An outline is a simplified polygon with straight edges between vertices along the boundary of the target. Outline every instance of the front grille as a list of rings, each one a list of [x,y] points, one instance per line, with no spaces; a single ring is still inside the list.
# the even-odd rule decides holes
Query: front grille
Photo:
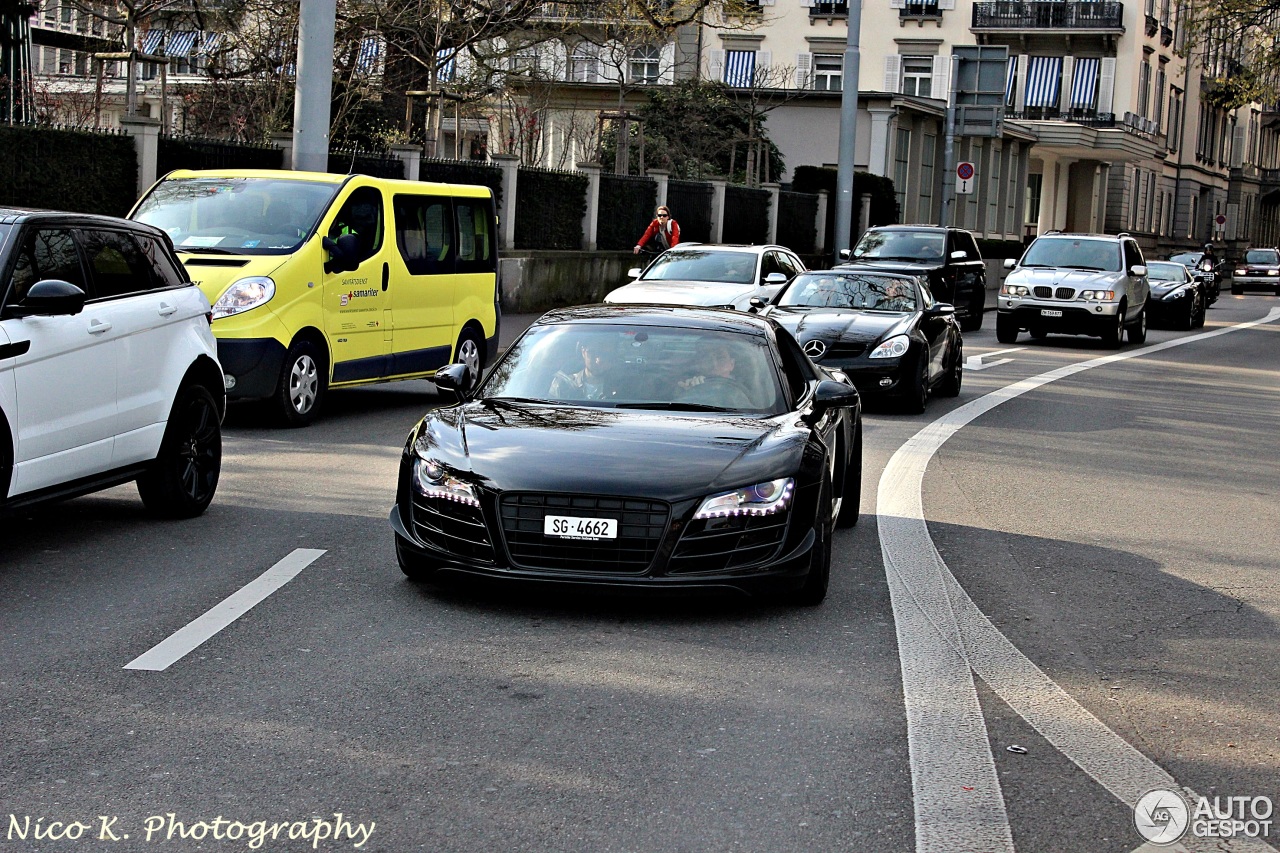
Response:
[[[762,517],[749,515],[692,521],[686,528],[669,563],[669,573],[715,572],[748,567],[766,561],[775,554],[784,539],[790,510]]]
[[[500,507],[501,525],[508,552],[514,565],[523,568],[586,572],[641,573],[648,569],[666,530],[670,513],[669,505],[662,502],[622,498],[576,495],[516,493],[502,496]],[[592,541],[564,539],[544,535],[544,518],[547,514],[615,519],[619,522],[617,539]]]
[[[1055,298],[1065,300],[1074,299],[1075,295],[1075,291],[1074,288],[1066,287],[1059,287],[1054,291]]]
[[[413,531],[420,540],[440,550],[472,560],[492,563],[494,559],[493,549],[480,508],[438,498],[430,498],[414,493],[412,500],[412,517]]]
[[[1032,291],[1036,297],[1045,299],[1052,298],[1053,292],[1053,288],[1046,286],[1035,286]]]
[[[866,351],[867,347],[866,343],[862,342],[854,342],[848,343],[842,342],[832,343],[826,354],[826,358],[855,358],[862,355]]]

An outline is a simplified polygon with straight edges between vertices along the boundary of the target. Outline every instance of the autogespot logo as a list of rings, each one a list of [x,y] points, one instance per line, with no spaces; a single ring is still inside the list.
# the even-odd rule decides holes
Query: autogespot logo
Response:
[[[1178,794],[1172,791],[1157,788],[1145,794],[1138,800],[1134,810],[1134,823],[1137,830],[1142,837],[1153,844],[1166,845],[1175,843],[1187,832],[1189,821],[1189,808],[1185,800]]]

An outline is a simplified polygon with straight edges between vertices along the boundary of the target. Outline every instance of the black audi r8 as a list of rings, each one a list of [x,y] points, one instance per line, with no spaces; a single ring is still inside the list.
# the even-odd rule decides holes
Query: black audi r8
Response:
[[[400,567],[413,580],[451,571],[492,577],[663,590],[690,589],[788,593],[796,603],[816,605],[826,597],[834,526],[855,524],[859,514],[862,448],[860,399],[855,388],[809,362],[792,336],[767,318],[726,310],[655,306],[592,306],[547,313],[505,353],[479,388],[468,392],[461,364],[439,370],[435,384],[458,401],[428,413],[410,432],[400,466],[396,504],[389,515]]]
[[[795,278],[762,313],[788,329],[801,344],[805,353],[821,366],[842,371],[866,398],[885,397],[895,399],[906,412],[922,413],[932,392],[951,397],[959,395],[963,376],[963,341],[953,305],[936,301],[922,277],[843,268],[805,273]]]
[[[1147,264],[1150,295],[1147,304],[1148,324],[1153,326],[1170,325],[1175,328],[1186,330],[1202,327],[1205,323],[1208,300],[1203,280],[1195,278],[1187,266],[1176,262],[1152,261]]]

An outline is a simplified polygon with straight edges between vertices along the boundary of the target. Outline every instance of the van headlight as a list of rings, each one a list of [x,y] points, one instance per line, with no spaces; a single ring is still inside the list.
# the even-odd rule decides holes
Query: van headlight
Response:
[[[257,307],[269,301],[275,295],[275,283],[270,277],[248,277],[234,282],[218,299],[211,309],[213,319],[235,315]]]
[[[909,339],[907,335],[895,335],[876,346],[868,357],[873,359],[882,358],[897,358],[905,355],[909,348]]]

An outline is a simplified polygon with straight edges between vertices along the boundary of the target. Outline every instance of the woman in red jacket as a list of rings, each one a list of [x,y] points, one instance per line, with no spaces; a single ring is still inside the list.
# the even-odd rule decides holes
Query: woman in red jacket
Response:
[[[677,245],[680,240],[680,231],[678,223],[672,218],[668,206],[659,206],[653,219],[641,239],[633,249],[633,254],[638,254],[652,241],[656,240],[660,252]]]

